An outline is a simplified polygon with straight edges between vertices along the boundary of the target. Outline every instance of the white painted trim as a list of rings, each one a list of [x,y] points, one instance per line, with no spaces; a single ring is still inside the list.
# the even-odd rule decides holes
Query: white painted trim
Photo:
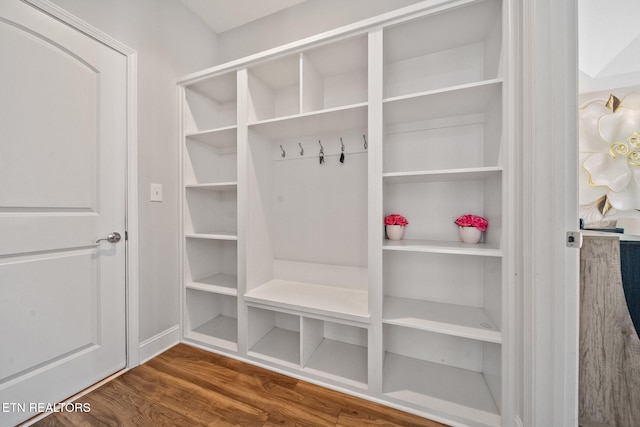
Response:
[[[140,343],[139,351],[140,359],[140,364],[144,363],[160,354],[179,343],[181,339],[180,332],[180,325],[176,325]]]
[[[184,76],[177,83],[181,85],[189,85],[218,74],[240,69],[273,58],[300,52],[313,46],[323,45],[360,34],[366,34],[371,29],[377,26],[386,26],[403,21],[409,16],[416,18],[476,2],[478,0],[424,0],[424,1],[363,20],[293,42],[267,50]]]
[[[506,262],[506,268],[503,267],[502,288],[502,332],[503,336],[502,353],[502,373],[501,412],[503,425],[509,426],[519,412],[522,385],[520,381],[522,364],[518,357],[522,320],[522,314],[519,307],[521,283],[520,264],[522,249],[521,241],[517,232],[522,210],[517,195],[520,194],[521,170],[520,160],[522,149],[519,134],[522,125],[521,114],[521,89],[522,84],[521,51],[521,27],[518,20],[521,7],[520,1],[503,1],[503,13],[508,18],[502,20],[508,24],[503,29],[503,74],[504,82],[502,127],[503,147],[506,167],[503,173],[503,192],[512,196],[503,209],[503,262]]]
[[[523,96],[521,160],[522,170],[522,232],[518,241],[527,243],[522,245],[523,332],[522,336],[523,384],[523,404],[522,413],[524,425],[546,427],[566,427],[577,426],[578,302],[578,250],[566,248],[564,241],[565,231],[578,228],[577,199],[577,22],[577,0],[556,1],[550,0],[525,0],[522,8]]]
[[[185,240],[183,231],[184,229],[184,205],[185,201],[184,178],[184,152],[186,148],[186,135],[184,122],[185,100],[185,90],[183,86],[177,85],[178,113],[179,146],[178,153],[178,186],[179,190],[178,209],[178,228],[179,232],[178,245],[179,279],[179,338],[181,342],[184,336],[184,325],[187,323],[185,318],[186,314],[184,307],[186,303],[185,274],[184,264]]]
[[[126,248],[127,265],[126,280],[126,290],[127,368],[137,366],[141,361],[138,353],[139,343],[139,246],[138,223],[138,174],[137,93],[137,52],[94,27],[82,21],[58,6],[46,0],[21,0],[79,31],[125,56],[127,61],[127,185],[126,222],[128,237]]]

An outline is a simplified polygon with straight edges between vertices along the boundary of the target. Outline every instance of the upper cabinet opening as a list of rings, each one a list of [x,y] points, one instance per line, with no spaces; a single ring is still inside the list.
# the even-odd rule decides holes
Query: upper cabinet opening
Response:
[[[367,102],[367,89],[368,85],[367,72],[367,36],[363,35],[323,46],[302,54],[302,109],[303,113]]]
[[[211,77],[185,87],[184,128],[188,134],[194,134],[237,125],[237,94],[236,71]]]
[[[501,73],[500,67],[502,38],[501,0],[485,0],[476,4],[436,13],[411,21],[390,27],[384,31],[384,97],[389,98],[421,92],[437,90],[477,82],[499,78]]]
[[[249,68],[249,86],[248,90],[249,112],[249,123],[254,122],[299,114],[300,110],[300,88],[299,55],[298,54],[268,61]]]
[[[249,124],[334,109],[365,105],[368,98],[367,35],[355,37],[330,43],[300,53],[270,60],[249,68]]]

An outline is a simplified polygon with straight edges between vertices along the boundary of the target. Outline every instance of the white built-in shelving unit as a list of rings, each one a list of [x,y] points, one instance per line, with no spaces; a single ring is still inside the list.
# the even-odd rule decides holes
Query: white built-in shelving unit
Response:
[[[184,77],[179,83],[182,96],[183,244],[183,338],[185,342],[454,425],[507,426],[513,398],[506,393],[511,375],[505,354],[507,263],[507,222],[509,154],[504,110],[508,107],[504,71],[508,55],[504,40],[509,18],[507,0],[428,1]],[[460,243],[454,220],[466,212],[485,216],[491,224],[478,245]],[[403,241],[385,240],[383,217],[398,212],[410,220]]]

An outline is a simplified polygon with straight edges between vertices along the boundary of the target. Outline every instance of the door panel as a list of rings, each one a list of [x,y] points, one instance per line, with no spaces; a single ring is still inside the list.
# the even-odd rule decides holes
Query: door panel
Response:
[[[95,208],[97,159],[98,123],[99,72],[60,46],[7,22],[0,26],[1,51],[4,64],[12,65],[0,67],[0,81],[7,82],[3,87],[3,98],[12,100],[12,108],[5,109],[0,117],[0,128],[9,140],[0,159],[0,181],[7,182],[14,177],[20,176],[20,185],[0,186],[0,198],[4,207],[26,208]],[[24,174],[31,170],[38,170],[40,174]],[[83,96],[72,96],[80,90]],[[49,178],[42,181],[40,173]]]
[[[0,147],[0,337],[0,401],[23,404],[27,411],[0,412],[0,426],[13,425],[36,414],[29,412],[30,403],[57,403],[125,367],[126,361],[125,304],[125,240],[115,243],[95,241],[115,231],[125,236],[127,112],[127,64],[125,56],[77,30],[18,0],[0,2]]]
[[[95,257],[95,251],[90,248],[73,251],[63,251],[46,255],[30,256],[19,256],[0,260],[0,283],[6,284],[3,288],[3,297],[20,309],[12,309],[14,316],[11,322],[0,324],[0,336],[13,345],[6,349],[7,358],[6,363],[0,365],[0,378],[7,378],[28,370],[32,367],[46,363],[62,355],[68,355],[98,343],[97,330],[98,303],[96,294],[98,278],[94,263],[91,258]],[[56,277],[56,287],[51,286],[51,277]],[[59,307],[65,307],[66,313],[61,317]],[[23,335],[23,330],[30,331],[27,340]]]

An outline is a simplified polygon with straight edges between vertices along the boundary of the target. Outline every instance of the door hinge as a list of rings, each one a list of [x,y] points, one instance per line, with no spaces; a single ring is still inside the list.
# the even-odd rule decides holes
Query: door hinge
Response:
[[[581,232],[577,231],[570,231],[566,233],[566,246],[572,248],[581,248],[583,240],[583,237]]]

